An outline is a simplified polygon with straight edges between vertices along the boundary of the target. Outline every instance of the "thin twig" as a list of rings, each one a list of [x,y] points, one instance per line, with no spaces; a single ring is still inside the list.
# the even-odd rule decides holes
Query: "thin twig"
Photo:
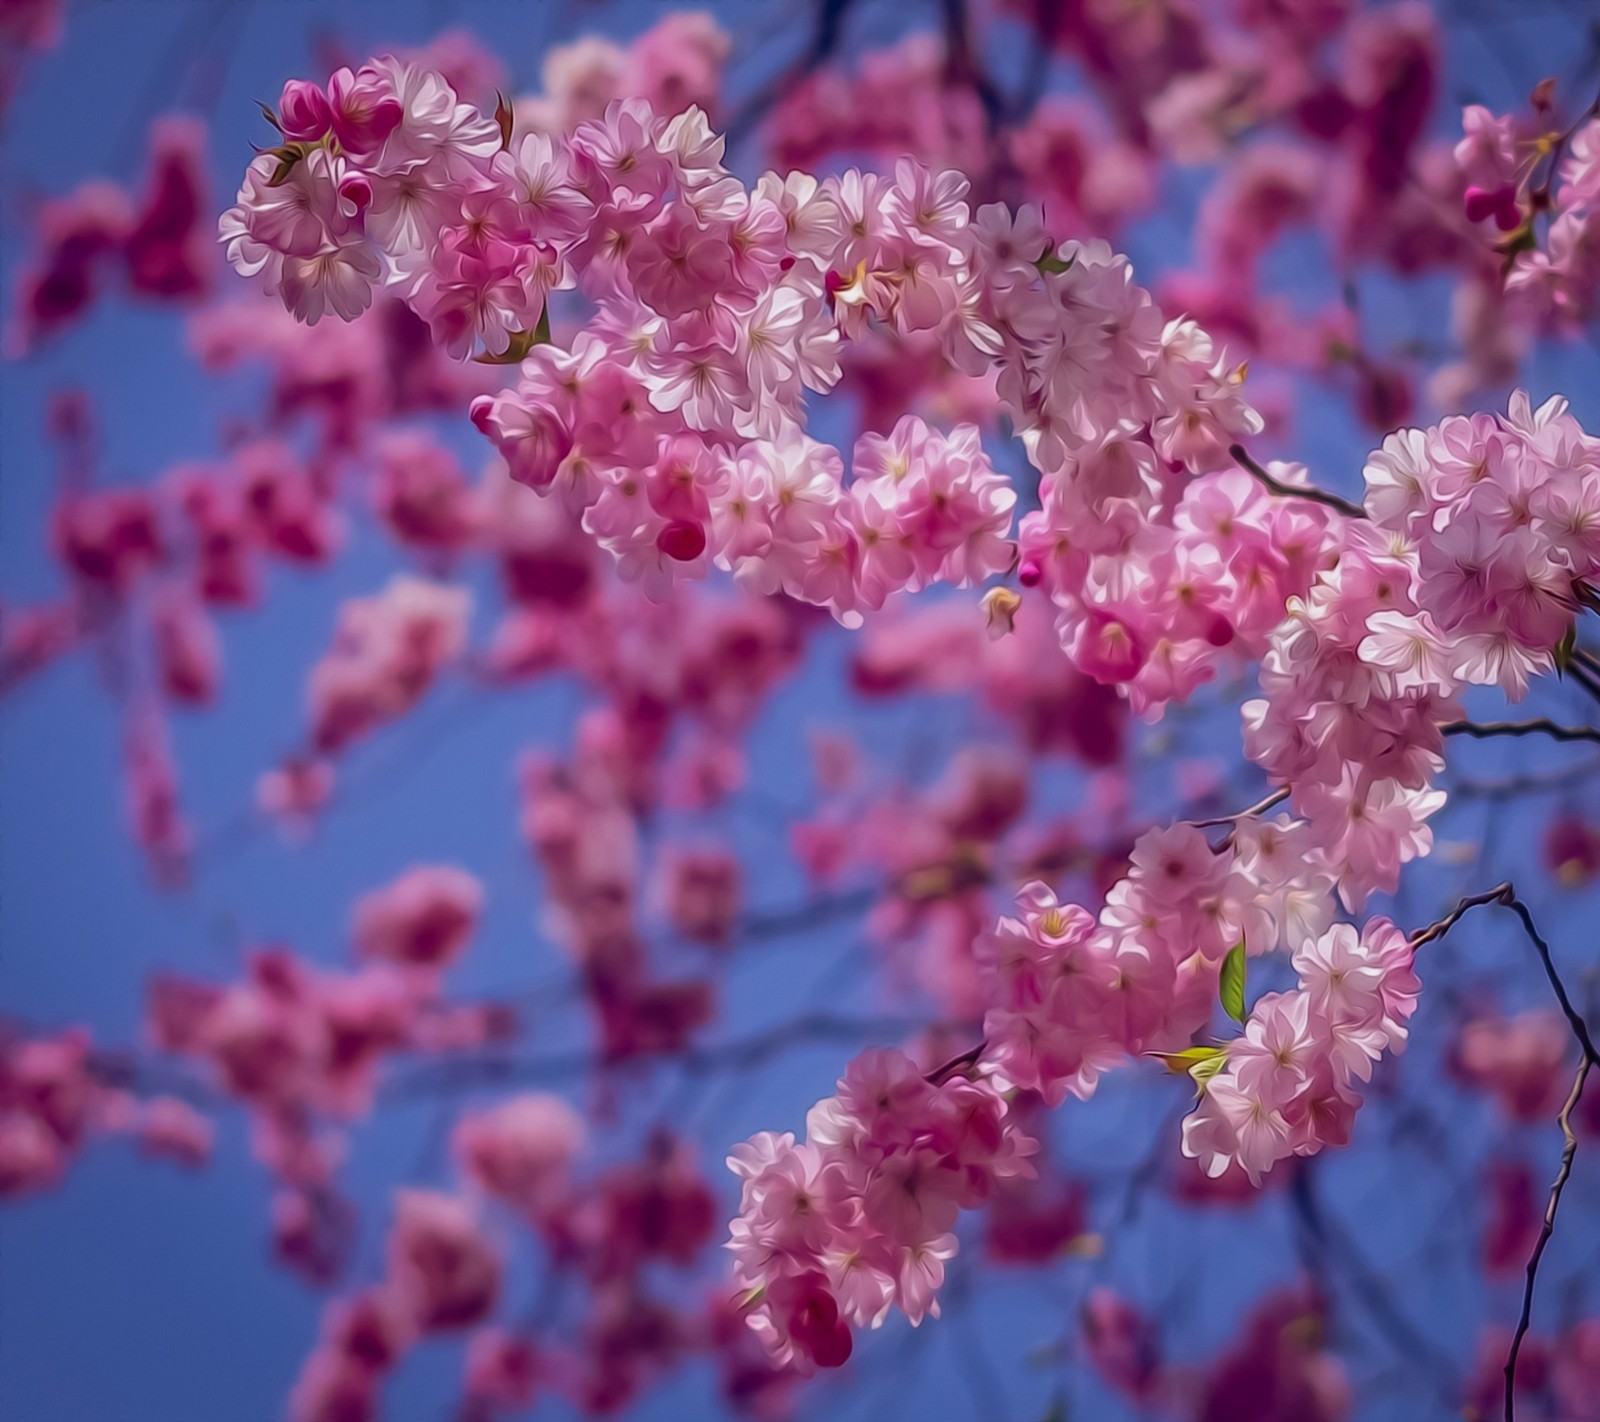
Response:
[[[938,1085],[975,1065],[988,1045],[986,1039],[928,1072],[925,1078],[930,1084]]]
[[[1491,780],[1459,779],[1452,787],[1452,797],[1457,801],[1485,800],[1494,802],[1510,800],[1524,795],[1547,794],[1567,790],[1576,782],[1593,775],[1600,767],[1600,761],[1592,760],[1575,768],[1567,767],[1557,771],[1517,775]]]
[[[1452,1383],[1455,1378],[1455,1360],[1401,1310],[1382,1277],[1372,1267],[1339,1222],[1324,1213],[1314,1189],[1314,1166],[1310,1160],[1302,1161],[1291,1180],[1290,1197],[1294,1212],[1325,1273],[1336,1263],[1342,1269],[1356,1298],[1379,1324],[1403,1360],[1437,1382]]]
[[[1242,445],[1234,444],[1229,447],[1230,457],[1277,496],[1298,498],[1318,503],[1336,510],[1351,518],[1364,519],[1368,516],[1363,507],[1338,495],[1310,486],[1291,485],[1277,479],[1251,457]]]
[[[1255,804],[1241,811],[1225,816],[1190,822],[1195,828],[1207,828],[1236,825],[1239,821],[1256,817],[1267,812],[1287,800],[1291,792],[1287,786],[1275,791]]]
[[[852,1017],[821,1012],[805,1014],[748,1036],[667,1053],[648,1054],[608,1061],[603,1052],[581,1049],[520,1059],[502,1054],[446,1060],[388,1080],[379,1090],[379,1101],[385,1104],[431,1096],[439,1090],[461,1090],[480,1085],[502,1085],[512,1081],[549,1083],[580,1078],[597,1068],[655,1064],[673,1065],[692,1076],[718,1070],[750,1070],[800,1045],[907,1037],[932,1025],[927,1019],[903,1016]]]
[[[1600,678],[1581,661],[1576,660],[1569,661],[1564,670],[1565,674],[1593,699],[1600,701]]]
[[[1539,1236],[1528,1262],[1520,1316],[1512,1339],[1504,1369],[1505,1383],[1505,1422],[1515,1422],[1515,1383],[1517,1363],[1523,1341],[1529,1329],[1538,1268],[1546,1248],[1553,1235],[1556,1216],[1564,1189],[1570,1177],[1578,1143],[1571,1121],[1572,1114],[1580,1099],[1593,1058],[1586,1056],[1580,1065],[1558,1120],[1565,1141],[1558,1171],[1552,1184]]]
[[[1482,893],[1464,898],[1446,915],[1413,935],[1410,940],[1413,951],[1445,935],[1472,909],[1494,904],[1507,908],[1518,917],[1528,938],[1535,948],[1563,1013],[1586,1058],[1591,1064],[1600,1065],[1600,1055],[1583,1017],[1574,1006],[1555,966],[1549,946],[1534,924],[1531,913],[1515,893],[1514,886],[1508,881]]]
[[[1442,734],[1448,736],[1463,735],[1476,739],[1488,739],[1498,737],[1521,737],[1542,735],[1559,742],[1600,742],[1600,728],[1564,726],[1546,717],[1519,722],[1477,722],[1464,720],[1442,723],[1439,728]]]
[[[776,939],[857,917],[872,907],[887,892],[882,887],[852,890],[813,899],[788,908],[748,913],[736,924],[735,941],[739,943]]]
[[[833,55],[841,41],[844,21],[855,0],[821,0],[811,41],[797,61],[756,92],[731,116],[723,131],[728,143],[732,147],[749,133],[771,110],[791,93],[811,74],[823,66]]]

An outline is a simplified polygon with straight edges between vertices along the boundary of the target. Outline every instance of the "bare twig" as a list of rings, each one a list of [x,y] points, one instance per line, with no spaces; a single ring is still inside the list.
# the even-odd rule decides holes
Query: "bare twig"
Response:
[[[853,890],[813,899],[790,908],[746,914],[735,926],[734,942],[739,943],[776,939],[856,917],[870,909],[888,890],[879,887]]]
[[[1459,779],[1452,787],[1452,798],[1458,801],[1481,800],[1495,802],[1511,800],[1525,795],[1548,794],[1567,790],[1575,783],[1600,771],[1600,760],[1592,760],[1575,768],[1563,768],[1558,771],[1516,775],[1492,780]]]
[[[1583,661],[1575,659],[1568,663],[1564,670],[1567,676],[1593,699],[1600,701],[1600,679]]]
[[[1397,1303],[1384,1279],[1369,1263],[1337,1221],[1323,1211],[1314,1188],[1314,1167],[1310,1159],[1300,1162],[1291,1180],[1290,1199],[1305,1244],[1309,1246],[1313,1275],[1330,1273],[1335,1262],[1342,1269],[1356,1298],[1379,1325],[1404,1361],[1438,1382],[1452,1385],[1456,1375],[1454,1359],[1415,1324]]]
[[[1546,1248],[1553,1235],[1556,1216],[1565,1187],[1570,1177],[1578,1142],[1570,1119],[1580,1099],[1593,1059],[1586,1055],[1578,1069],[1568,1096],[1557,1120],[1565,1141],[1558,1171],[1552,1184],[1539,1236],[1528,1262],[1520,1316],[1512,1339],[1504,1369],[1505,1383],[1504,1422],[1515,1422],[1515,1383],[1517,1364],[1522,1344],[1529,1329],[1538,1268]]]
[[[1229,449],[1230,457],[1277,496],[1298,498],[1318,503],[1336,510],[1351,518],[1364,519],[1368,516],[1361,506],[1335,494],[1310,486],[1291,485],[1277,479],[1251,457],[1241,444],[1232,444]]]
[[[1273,792],[1255,804],[1241,811],[1225,816],[1190,822],[1197,828],[1209,828],[1235,825],[1242,820],[1256,817],[1267,812],[1289,799],[1290,791],[1286,786]]]
[[[1477,739],[1487,739],[1499,737],[1522,737],[1542,735],[1559,742],[1600,742],[1600,728],[1564,726],[1547,718],[1537,718],[1521,722],[1490,722],[1456,721],[1440,724],[1440,732],[1447,736],[1462,735]]]
[[[805,1014],[749,1036],[683,1050],[608,1062],[603,1053],[582,1049],[518,1059],[501,1053],[448,1060],[391,1079],[380,1088],[379,1097],[384,1104],[430,1096],[440,1090],[461,1090],[477,1085],[501,1085],[512,1081],[548,1083],[579,1078],[599,1067],[657,1063],[677,1067],[694,1076],[717,1070],[747,1070],[760,1065],[799,1045],[892,1037],[902,1039],[933,1024],[922,1018],[902,1016],[852,1017],[820,1012]]]
[[[954,1076],[965,1071],[977,1063],[987,1045],[987,1040],[981,1040],[974,1046],[947,1061],[926,1074],[925,1078],[930,1084],[939,1085]]]
[[[1538,1267],[1553,1232],[1556,1214],[1575,1156],[1577,1143],[1570,1117],[1580,1098],[1590,1067],[1600,1063],[1600,1056],[1583,1016],[1577,1011],[1554,964],[1549,946],[1537,929],[1529,911],[1508,882],[1483,893],[1463,899],[1446,915],[1410,938],[1414,950],[1443,936],[1474,908],[1496,903],[1516,914],[1536,950],[1563,1013],[1584,1055],[1559,1119],[1565,1142],[1560,1168],[1553,1183],[1540,1234],[1528,1264],[1521,1312],[1505,1366],[1505,1422],[1515,1422],[1515,1372],[1521,1345],[1528,1330]]]
[[[725,128],[725,136],[730,146],[740,141],[781,101],[811,74],[823,66],[834,54],[841,42],[844,19],[856,0],[823,0],[818,8],[816,22],[810,43],[797,61],[753,94],[730,118]]]

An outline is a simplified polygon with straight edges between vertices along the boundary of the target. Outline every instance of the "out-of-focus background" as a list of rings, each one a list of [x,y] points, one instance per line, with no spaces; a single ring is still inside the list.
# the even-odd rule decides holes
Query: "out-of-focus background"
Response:
[[[343,760],[338,791],[310,839],[295,843],[253,812],[257,779],[303,739],[306,674],[328,645],[342,601],[374,592],[415,558],[354,516],[340,557],[318,570],[272,569],[268,597],[226,617],[220,700],[169,725],[196,850],[187,887],[162,893],[125,828],[115,649],[77,651],[0,699],[0,1009],[41,1032],[82,1024],[107,1046],[139,1047],[152,971],[223,982],[238,976],[248,948],[281,943],[330,968],[345,963],[351,902],[416,863],[461,864],[486,885],[484,919],[449,988],[460,999],[514,999],[525,1012],[519,1060],[566,1062],[591,1040],[567,960],[546,931],[540,873],[518,834],[517,754],[532,746],[564,754],[591,693],[564,675],[502,693],[453,681]],[[944,1319],[913,1331],[897,1315],[844,1372],[795,1395],[799,1417],[1101,1419],[1133,1415],[1072,1342],[1089,1291],[1110,1285],[1159,1320],[1166,1356],[1202,1368],[1233,1342],[1254,1301],[1328,1252],[1329,1344],[1351,1381],[1355,1418],[1454,1417],[1484,1329],[1514,1319],[1516,1279],[1486,1281],[1479,1259],[1488,1155],[1526,1156],[1541,1191],[1560,1144],[1551,1121],[1511,1127],[1445,1076],[1465,998],[1508,1012],[1546,1004],[1544,983],[1506,923],[1473,921],[1421,973],[1455,982],[1456,1000],[1424,996],[1413,1050],[1361,1113],[1354,1146],[1318,1162],[1319,1241],[1282,1187],[1248,1204],[1196,1205],[1128,1182],[1175,1168],[1183,1086],[1142,1067],[1109,1078],[1100,1097],[1056,1113],[1052,1152],[1087,1188],[1086,1245],[1031,1269],[988,1264],[975,1231],[954,1268]],[[253,1156],[244,1114],[223,1112],[211,1163],[192,1173],[141,1160],[126,1140],[93,1142],[59,1187],[8,1203],[0,1215],[0,1415],[24,1422],[249,1422],[276,1417],[316,1336],[321,1298],[271,1259],[266,1227],[273,1187]],[[265,130],[257,107],[291,78],[464,31],[500,63],[507,93],[537,94],[551,52],[593,35],[627,46],[668,12],[652,3],[87,0],[62,7],[58,36],[17,60],[0,135],[0,282],[10,314],[44,203],[94,178],[139,183],[153,121],[176,112],[204,120],[209,201],[220,212]],[[0,367],[0,593],[9,609],[58,597],[64,576],[48,542],[61,458],[46,413],[64,389],[90,394],[97,482],[146,484],[185,464],[221,458],[264,397],[260,371],[204,372],[191,348],[192,309],[109,294],[80,322]],[[623,1160],[660,1119],[691,1140],[727,1218],[737,1198],[721,1157],[753,1131],[795,1129],[881,1018],[939,1015],[925,981],[881,951],[860,915],[828,918],[729,954],[716,971],[722,1004],[708,1041],[742,1039],[805,1014],[831,1013],[867,1024],[699,1076],[668,1062],[621,1079],[602,1108],[582,1071],[539,1082],[596,1112],[595,1158]],[[817,733],[846,732],[885,776],[935,786],[963,748],[1005,738],[970,694],[866,700],[851,685],[858,635],[827,624],[809,631],[802,667],[771,697],[747,742],[747,781],[715,814],[667,813],[648,829],[651,846],[713,833],[738,851],[748,908],[777,913],[808,900],[788,831],[818,803],[811,756]],[[1578,981],[1593,955],[1593,891],[1559,886],[1542,860],[1540,838],[1559,809],[1594,810],[1592,781],[1575,775],[1526,797],[1462,796],[1439,822],[1436,860],[1408,876],[1396,921],[1425,923],[1456,893],[1515,878]],[[1545,74],[1569,75],[1595,54],[1584,5],[1446,3],[1438,12],[1446,75],[1433,123],[1453,137],[1463,102],[1514,107]],[[1238,756],[1237,687],[1217,687],[1184,714],[1128,730],[1131,827],[1198,802],[1237,809],[1259,793]],[[377,1271],[392,1189],[453,1179],[445,1132],[467,1093],[436,1088],[385,1102],[352,1129],[340,1183],[362,1212],[350,1279]],[[1302,459],[1324,487],[1350,491],[1378,434],[1351,417],[1348,392],[1267,373],[1271,454]],[[720,116],[734,114],[806,51],[827,1],[703,5],[730,41]],[[1591,1281],[1600,1234],[1600,1173],[1582,1156],[1540,1302],[1550,1329],[1600,1305]],[[1145,283],[1190,264],[1205,165],[1161,176],[1160,198],[1117,234]],[[1374,345],[1435,340],[1448,326],[1448,283],[1373,275],[1360,288],[1362,321]],[[384,1418],[444,1422],[460,1399],[461,1346],[424,1344],[386,1389]],[[1584,342],[1537,349],[1522,376],[1536,400],[1563,391],[1587,428],[1600,428],[1600,360]],[[942,4],[862,0],[845,14],[839,67],[942,23]],[[693,1359],[655,1381],[625,1412],[644,1419],[725,1415],[714,1368]],[[1094,817],[1117,775],[1066,760],[1038,764],[1029,815]],[[1279,243],[1263,279],[1308,313],[1339,292],[1317,237]],[[1587,764],[1579,747],[1467,746],[1458,763],[1481,783]],[[1012,86],[1029,68],[1023,25],[976,5],[994,72]],[[471,475],[488,461],[487,448],[459,410],[430,423]],[[527,1243],[513,1240],[508,1315],[527,1309],[539,1286]],[[723,1268],[713,1247],[697,1269],[665,1275],[664,1296],[687,1305]],[[475,642],[489,633],[501,593],[488,569],[472,566]],[[729,165],[749,181],[767,165],[759,122],[730,148]],[[847,443],[856,417],[843,396],[816,427]],[[219,261],[210,301],[256,299]],[[1080,93],[1082,76],[1058,63],[1046,92]],[[571,1402],[547,1393],[536,1415],[574,1416]],[[1021,472],[1021,450],[994,439],[996,461]]]

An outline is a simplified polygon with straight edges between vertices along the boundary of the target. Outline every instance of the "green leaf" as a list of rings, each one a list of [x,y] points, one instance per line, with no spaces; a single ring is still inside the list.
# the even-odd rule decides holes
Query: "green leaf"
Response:
[[[1554,650],[1554,662],[1558,675],[1564,674],[1572,662],[1577,645],[1576,621],[1573,622]]]
[[[496,98],[495,121],[500,134],[502,151],[509,150],[512,141],[514,114],[511,105],[504,95],[497,91]]]
[[[1202,1090],[1206,1082],[1220,1071],[1226,1061],[1227,1049],[1221,1046],[1209,1045],[1197,1045],[1176,1052],[1147,1054],[1163,1062],[1169,1072],[1175,1075],[1188,1074]]]
[[[511,365],[520,364],[535,346],[552,343],[552,336],[547,305],[542,312],[534,330],[512,333],[505,352],[498,354],[483,352],[473,358],[475,362],[488,365]]]
[[[1181,1076],[1185,1072],[1191,1072],[1197,1067],[1211,1061],[1216,1057],[1227,1056],[1227,1046],[1187,1046],[1181,1051],[1153,1051],[1149,1054],[1160,1062],[1175,1076]]]
[[[281,186],[287,181],[295,167],[303,160],[312,149],[312,145],[295,142],[291,142],[264,151],[278,159],[278,165],[268,182],[268,186],[274,188]]]
[[[1245,994],[1247,969],[1245,944],[1242,940],[1232,948],[1223,960],[1219,980],[1219,997],[1225,1012],[1242,1026],[1246,1019]]]
[[[1075,259],[1071,258],[1064,260],[1059,257],[1053,247],[1049,247],[1036,261],[1035,265],[1041,274],[1054,273],[1063,273],[1071,270]]]

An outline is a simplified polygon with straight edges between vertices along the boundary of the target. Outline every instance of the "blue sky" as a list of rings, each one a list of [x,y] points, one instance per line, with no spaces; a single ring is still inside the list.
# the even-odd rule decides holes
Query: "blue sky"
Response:
[[[136,1039],[146,976],[156,966],[221,977],[237,971],[242,946],[281,939],[318,962],[342,963],[350,900],[416,861],[461,862],[490,885],[485,926],[453,985],[470,995],[547,980],[561,961],[532,927],[539,886],[515,833],[514,754],[526,745],[564,746],[579,695],[559,684],[480,703],[456,686],[354,760],[352,785],[310,853],[258,834],[202,852],[194,892],[179,899],[154,894],[121,825],[118,718],[91,657],[77,656],[0,704],[0,1001],[8,1013],[52,1027],[83,1021],[109,1044]],[[62,1190],[0,1213],[0,1412],[31,1422],[249,1422],[274,1418],[315,1333],[318,1301],[266,1260],[267,1181],[250,1159],[241,1118],[225,1120],[215,1163],[197,1177],[138,1161],[118,1142],[92,1147]],[[261,126],[252,100],[274,97],[285,78],[310,72],[313,29],[334,27],[352,52],[425,40],[446,22],[466,24],[495,43],[520,90],[531,85],[545,47],[591,29],[629,36],[661,12],[653,4],[226,4],[213,0],[120,0],[70,6],[64,45],[36,60],[0,138],[1,244],[7,300],[28,241],[22,202],[137,162],[149,118],[207,101],[215,195],[229,197]],[[200,379],[172,314],[112,301],[62,341],[0,374],[0,595],[20,603],[51,596],[61,584],[42,544],[54,483],[38,415],[49,392],[69,383],[92,388],[104,434],[104,478],[137,483],[219,449],[220,418],[249,392]],[[239,816],[259,771],[299,738],[305,672],[326,644],[339,600],[381,587],[397,560],[370,532],[326,575],[274,574],[262,609],[226,619],[226,688],[216,711],[176,720],[175,743],[189,807],[204,845]],[[1057,1374],[1028,1353],[1060,1332],[1096,1265],[1067,1261],[1043,1279],[995,1280],[944,1323],[871,1340],[845,1389],[818,1393],[809,1416],[1041,1417]],[[1156,1202],[1102,1270],[1147,1304],[1168,1303],[1180,1349],[1199,1353],[1232,1333],[1235,1307],[1296,1268],[1285,1211],[1199,1216]],[[1420,1138],[1380,1101],[1362,1120],[1374,1149],[1328,1164],[1325,1182],[1379,1263],[1413,1257],[1436,1222],[1465,1207],[1455,1181],[1413,1183]],[[840,689],[846,638],[830,634],[755,732],[750,761],[761,796],[797,806],[807,793],[795,751],[809,726],[847,723],[887,752],[929,715],[949,748],[964,724],[949,704],[861,712]],[[785,1017],[797,999],[875,1007],[856,935],[835,930],[798,940],[733,970],[729,1009],[748,1025]],[[762,1127],[798,1128],[805,1105],[828,1091],[849,1050],[835,1043],[801,1051],[700,1103],[692,1123],[716,1178],[723,1147]],[[406,1180],[446,1181],[432,1104],[392,1110],[356,1132],[348,1183],[366,1209],[364,1261],[373,1261],[389,1188]],[[1400,921],[1421,922],[1454,890],[1517,874],[1560,947],[1581,951],[1583,918],[1529,867],[1537,811],[1492,813],[1493,866],[1439,867],[1417,877]],[[1173,1100],[1139,1073],[1058,1122],[1067,1155],[1100,1166],[1137,1160]],[[1509,100],[1569,32],[1560,18],[1518,28],[1462,26],[1452,34],[1461,92]],[[1460,1356],[1486,1302],[1507,1319],[1505,1299],[1485,1300],[1448,1247],[1408,1268],[1407,1301],[1446,1349]],[[1351,487],[1369,439],[1324,398],[1305,406],[1294,449],[1327,485]],[[429,1345],[401,1371],[385,1415],[397,1422],[446,1419],[459,1366],[456,1345]],[[1543,1000],[1520,944],[1503,924],[1474,925],[1451,955],[1495,966],[1513,1002]],[[775,820],[756,812],[742,830],[757,905],[791,903],[797,888]],[[736,77],[747,88],[775,61],[777,34],[795,42],[792,6],[712,5],[756,55]],[[1588,350],[1540,355],[1529,369],[1535,397],[1566,387],[1589,428],[1600,428],[1596,359]],[[693,1370],[639,1409],[640,1418],[716,1414],[708,1376]],[[1142,262],[1181,262],[1188,240],[1181,212],[1146,225],[1134,246]],[[1290,246],[1277,274],[1305,289],[1327,280],[1308,250]],[[1406,1381],[1362,1416],[1414,1417],[1422,1395]],[[1575,1272],[1595,1244],[1596,1221],[1575,1211],[1565,1257]],[[1439,1109],[1469,1140],[1487,1128],[1480,1110],[1442,1094]],[[1090,1380],[1074,1377],[1075,1417],[1119,1416]],[[1437,299],[1391,311],[1377,282],[1378,320],[1437,322]],[[541,1045],[577,1040],[557,1004],[537,1019]],[[1226,716],[1201,732],[1226,766],[1238,755]],[[985,1351],[999,1371],[1003,1400],[979,1406]],[[1471,747],[1462,757],[1490,772],[1506,763],[1501,747]],[[474,469],[483,451],[464,420],[450,435]],[[1480,834],[1479,810],[1465,810],[1445,838]],[[1540,748],[1537,763],[1559,767],[1564,751]],[[1069,797],[1076,780],[1063,775],[1048,793]],[[1527,1145],[1553,1160],[1549,1131]]]

